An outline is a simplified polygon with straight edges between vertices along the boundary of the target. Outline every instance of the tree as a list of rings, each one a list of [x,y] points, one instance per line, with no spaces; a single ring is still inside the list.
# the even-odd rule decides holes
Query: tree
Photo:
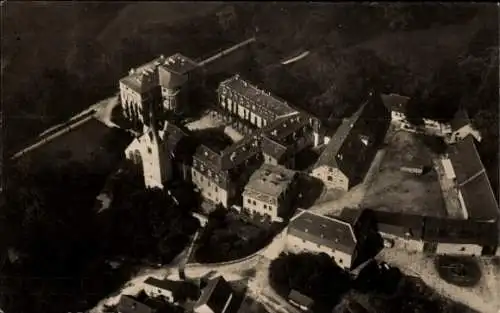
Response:
[[[293,289],[313,298],[321,306],[325,306],[331,309],[337,302],[340,296],[350,288],[350,279],[348,274],[338,267],[332,259],[328,255],[324,254],[300,253],[302,254],[282,254],[270,263],[269,276],[272,287],[281,295],[286,299],[290,291]]]

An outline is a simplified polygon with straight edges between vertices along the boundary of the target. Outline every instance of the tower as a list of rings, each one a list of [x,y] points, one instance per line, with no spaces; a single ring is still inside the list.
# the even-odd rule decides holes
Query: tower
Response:
[[[157,122],[155,119],[154,108],[149,109],[150,125],[146,130],[143,136],[140,137],[142,154],[142,163],[144,179],[146,188],[158,188],[163,189],[163,184],[172,176],[172,166],[167,148],[167,140],[165,132],[159,133],[157,129]]]

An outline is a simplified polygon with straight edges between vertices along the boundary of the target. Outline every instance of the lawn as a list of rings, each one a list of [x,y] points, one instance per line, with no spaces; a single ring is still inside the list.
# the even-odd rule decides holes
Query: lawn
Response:
[[[387,136],[386,145],[386,152],[379,171],[364,197],[362,205],[366,207],[383,207],[388,210],[400,212],[401,211],[418,214],[444,216],[446,213],[437,174],[432,170],[420,176],[400,171],[400,167],[415,164],[432,165],[433,153],[416,134],[400,131],[395,132],[391,129]]]

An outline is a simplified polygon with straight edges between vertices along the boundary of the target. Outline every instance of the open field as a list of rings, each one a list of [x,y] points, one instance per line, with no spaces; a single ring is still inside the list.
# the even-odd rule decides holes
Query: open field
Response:
[[[377,257],[377,259],[398,267],[407,275],[420,277],[425,283],[442,295],[448,297],[453,300],[463,303],[480,312],[489,313],[497,313],[500,309],[500,299],[498,296],[498,288],[500,288],[500,282],[498,279],[499,269],[492,264],[491,259],[485,258],[476,258],[481,268],[482,277],[477,285],[471,288],[465,288],[456,286],[448,283],[441,279],[435,267],[433,258],[420,253],[409,254],[405,251],[393,249],[383,249]]]
[[[387,136],[386,154],[383,160],[379,171],[367,192],[362,202],[362,206],[376,208],[380,207],[388,210],[427,215],[432,215],[443,216],[445,213],[444,203],[436,172],[433,170],[420,176],[413,174],[400,171],[400,166],[417,165],[431,165],[433,154],[414,134],[401,131],[394,132],[391,128]]]

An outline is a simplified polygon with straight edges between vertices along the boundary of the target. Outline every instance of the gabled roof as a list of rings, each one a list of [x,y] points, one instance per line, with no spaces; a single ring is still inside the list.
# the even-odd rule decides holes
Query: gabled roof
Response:
[[[221,157],[219,154],[208,147],[202,144],[197,147],[194,157],[198,159],[211,168],[216,171],[221,169]]]
[[[121,313],[154,313],[158,310],[155,308],[153,308],[139,301],[133,297],[128,295],[122,295],[118,304],[118,311]]]
[[[124,84],[136,92],[141,93],[146,92],[159,85],[158,76],[158,66],[162,63],[163,59],[161,56],[134,69],[131,69],[128,75],[119,80]]]
[[[288,233],[289,234],[314,243],[326,246],[334,250],[338,250],[348,254],[353,254],[357,241],[352,225],[339,219],[325,216],[302,210],[302,211],[290,220]]]
[[[195,304],[195,309],[201,306],[206,305],[212,309],[216,313],[221,313],[223,310],[232,292],[231,286],[228,283],[222,276],[219,276],[209,280],[207,284],[204,288],[200,297]]]
[[[336,131],[321,154],[316,163],[315,167],[319,167],[323,165],[327,165],[333,167],[339,167],[337,161],[337,155],[342,147],[346,141],[351,131],[361,116],[365,107],[366,103],[364,103],[352,116],[343,120],[342,124],[338,127]]]
[[[451,129],[453,131],[459,130],[461,128],[471,123],[470,119],[465,109],[459,109],[455,114],[453,119],[452,119],[450,123]]]
[[[420,215],[410,214],[405,213],[401,212],[390,212],[378,210],[374,210],[373,214],[377,227],[378,231],[384,233],[389,234],[400,237],[405,237],[417,240],[421,240],[422,238],[425,217]]]
[[[192,284],[185,281],[176,281],[165,279],[161,280],[154,277],[148,277],[144,282],[145,284],[153,286],[162,289],[170,291],[174,293],[179,291],[182,288],[188,286],[192,286]]]
[[[497,219],[499,214],[497,201],[486,172],[476,147],[474,139],[471,135],[450,146],[448,150],[448,155],[453,167],[456,177],[458,187],[461,193],[466,206],[466,209],[471,219],[486,220]]]
[[[277,159],[279,159],[291,149],[298,139],[290,136],[295,132],[309,124],[309,118],[305,113],[296,112],[291,115],[277,120],[264,130],[263,131],[262,152]]]
[[[223,150],[221,153],[221,170],[229,170],[234,168],[238,166],[245,161],[259,153],[260,153],[260,136],[255,135],[253,136],[248,136]]]
[[[496,220],[500,216],[498,205],[491,185],[486,173],[483,172],[459,188],[464,200],[470,219],[488,221]]]
[[[391,93],[392,94],[381,94],[381,97],[385,107],[390,111],[405,113],[407,104],[410,99],[410,97],[400,95]]]
[[[302,305],[309,308],[314,304],[314,300],[311,298],[301,293],[294,289],[292,290],[291,290],[288,296],[288,299],[300,305]]]
[[[497,240],[495,235],[497,230],[496,223],[482,223],[472,220],[454,219],[431,217],[426,217],[423,237],[424,241],[446,243],[468,244],[489,245],[495,245]]]
[[[296,110],[290,106],[285,101],[270,93],[258,88],[249,82],[243,79],[237,74],[219,84],[219,90],[223,90],[224,87],[233,92],[245,98],[254,103],[252,109],[255,112],[262,116],[264,119],[271,120],[294,113]]]
[[[466,182],[474,176],[485,170],[476,147],[473,137],[469,136],[454,144],[449,146],[447,153],[450,160],[453,166],[455,174],[456,174],[457,182],[460,185]]]

